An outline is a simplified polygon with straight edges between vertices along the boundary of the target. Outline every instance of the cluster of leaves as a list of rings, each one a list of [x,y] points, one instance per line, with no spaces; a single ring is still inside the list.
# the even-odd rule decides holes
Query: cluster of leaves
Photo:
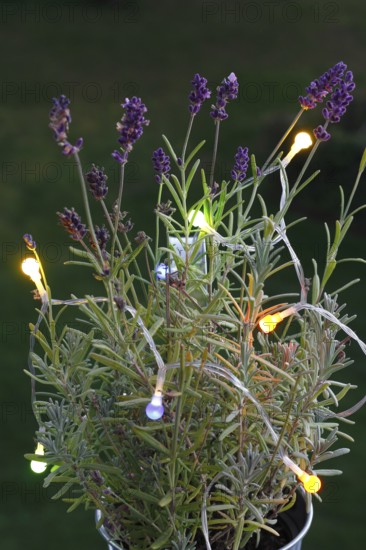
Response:
[[[297,481],[281,460],[281,449],[309,473],[322,461],[349,452],[346,448],[331,450],[339,436],[350,437],[338,429],[340,421],[348,423],[347,413],[336,413],[339,402],[353,386],[336,381],[333,374],[352,363],[345,355],[345,343],[340,332],[351,321],[337,304],[337,293],[325,294],[325,288],[336,266],[338,248],[352,220],[349,203],[343,207],[332,244],[330,237],[323,276],[319,276],[316,263],[311,304],[306,303],[309,286],[288,237],[284,218],[294,198],[313,179],[299,180],[290,189],[284,165],[277,158],[271,166],[277,168],[282,182],[282,200],[278,211],[270,214],[258,190],[266,181],[266,173],[258,174],[255,158],[251,158],[252,175],[243,182],[223,182],[214,193],[196,157],[204,142],[200,143],[186,159],[178,158],[169,141],[164,139],[180,175],[163,176],[159,191],[159,203],[164,192],[172,209],[156,209],[157,229],[154,248],[146,237],[134,246],[125,235],[123,246],[116,231],[109,251],[105,250],[100,260],[93,249],[73,249],[80,262],[96,270],[103,290],[100,297],[87,296],[67,302],[55,313],[61,302],[49,300],[47,311],[41,311],[43,326],[33,332],[38,344],[31,357],[33,369],[29,374],[38,386],[33,408],[40,425],[37,440],[45,446],[45,461],[53,467],[43,483],[62,486],[53,498],[63,498],[72,510],[80,505],[99,509],[113,540],[130,550],[157,549],[194,550],[198,543],[238,550],[260,529],[275,531],[275,515],[293,503]],[[162,421],[148,421],[144,410],[154,392],[158,371],[156,363],[157,352],[167,367],[163,393],[165,412]],[[301,303],[303,309],[283,322],[274,333],[265,336],[257,326],[262,315],[292,303]],[[299,280],[299,294],[266,295],[268,279],[294,267]],[[200,179],[203,190],[201,198],[191,206],[189,190]],[[197,230],[192,212],[203,211],[207,226]],[[76,310],[74,326],[63,323],[64,308]],[[166,262],[166,278],[156,278],[156,266]],[[263,211],[259,217],[251,218],[251,207],[257,202]],[[338,470],[315,470],[320,475],[338,474]],[[365,161],[360,168],[356,185],[364,168]]]

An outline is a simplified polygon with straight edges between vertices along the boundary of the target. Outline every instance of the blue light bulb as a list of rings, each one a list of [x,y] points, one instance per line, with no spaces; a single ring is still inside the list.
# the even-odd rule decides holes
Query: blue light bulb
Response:
[[[162,263],[158,264],[155,270],[156,274],[156,278],[159,280],[166,280],[168,271],[169,269],[168,265],[164,264],[165,263]]]
[[[170,261],[170,268],[167,264],[163,263],[158,264],[155,269],[156,277],[159,280],[165,281],[167,278],[169,274],[169,269],[170,269],[170,273],[173,274],[177,273],[177,269],[176,265],[174,261]]]
[[[146,414],[149,419],[154,420],[160,420],[162,417],[164,413],[164,407],[162,404],[162,397],[158,395],[154,395],[151,401],[147,406],[145,410],[146,410]]]

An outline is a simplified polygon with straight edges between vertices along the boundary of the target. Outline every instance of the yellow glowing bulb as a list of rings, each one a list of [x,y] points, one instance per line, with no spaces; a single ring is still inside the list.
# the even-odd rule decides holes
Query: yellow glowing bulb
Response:
[[[286,166],[300,150],[309,148],[312,144],[312,139],[310,135],[306,132],[299,132],[295,137],[294,141],[288,154],[283,160],[283,164]]]
[[[42,473],[46,470],[47,466],[47,463],[39,461],[33,460],[32,459],[30,466],[33,472],[38,474]],[[36,455],[43,456],[44,454],[44,448],[42,444],[38,443],[37,446],[35,453]]]
[[[298,476],[299,479],[303,484],[305,491],[309,493],[316,493],[320,490],[321,486],[321,480],[315,475],[310,475],[305,472],[302,473],[302,474]]]
[[[188,221],[193,223],[192,224],[192,225],[206,231],[210,231],[210,227],[207,223],[205,219],[204,214],[200,211],[193,210],[189,213],[188,217]]]
[[[33,282],[37,283],[36,282],[41,280],[40,269],[39,262],[34,258],[29,257],[25,259],[22,263],[22,268],[23,272],[31,278]]]
[[[22,263],[22,269],[25,274],[28,275],[35,284],[41,298],[43,302],[48,302],[48,297],[47,292],[44,287],[41,281],[40,266],[39,262],[34,258],[30,257],[25,259]]]
[[[309,148],[312,144],[312,139],[310,135],[306,132],[299,132],[295,137],[294,142],[294,146],[296,143],[296,147],[300,150]]]
[[[270,333],[271,332],[276,328],[277,324],[283,320],[283,315],[279,312],[274,314],[273,315],[269,314],[263,317],[259,322],[259,326],[262,331],[266,334]]]
[[[259,326],[262,331],[267,334],[271,332],[276,328],[277,324],[287,317],[296,313],[298,309],[296,306],[292,306],[284,310],[273,314],[265,315],[259,322]]]

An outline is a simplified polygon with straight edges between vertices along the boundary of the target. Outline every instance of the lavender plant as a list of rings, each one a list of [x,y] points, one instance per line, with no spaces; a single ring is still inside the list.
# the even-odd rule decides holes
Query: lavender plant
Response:
[[[146,107],[139,97],[124,100],[124,113],[117,125],[120,149],[111,153],[120,166],[120,188],[110,189],[104,169],[93,164],[85,173],[79,160],[82,138],[73,147],[68,141],[70,115],[68,98],[54,99],[49,124],[66,156],[73,156],[78,166],[84,205],[83,217],[69,207],[58,213],[59,221],[74,242],[72,263],[88,268],[100,282],[100,295],[54,299],[31,235],[23,236],[32,257],[24,269],[36,283],[41,302],[37,324],[32,326],[28,374],[31,380],[33,410],[40,428],[36,431],[37,453],[27,456],[41,470],[50,467],[43,485],[59,484],[54,498],[63,498],[71,511],[80,506],[101,510],[101,520],[113,541],[128,550],[156,549],[194,550],[255,548],[263,532],[276,533],[276,516],[294,503],[298,485],[305,487],[308,500],[320,490],[322,476],[339,474],[338,470],[322,469],[321,462],[347,453],[350,449],[337,446],[338,438],[352,439],[338,427],[363,404],[366,398],[348,410],[339,410],[339,403],[354,386],[337,380],[335,374],[353,363],[346,353],[346,341],[353,338],[366,354],[366,346],[349,326],[353,318],[338,301],[341,291],[356,281],[348,282],[339,290],[326,291],[337,264],[340,245],[360,207],[352,210],[352,201],[366,164],[365,151],[348,201],[341,190],[341,209],[333,236],[326,225],[328,242],[322,271],[313,259],[314,272],[305,276],[302,264],[290,240],[291,226],[284,221],[295,197],[306,189],[319,172],[304,178],[308,165],[320,143],[329,139],[328,125],[339,122],[352,98],[353,77],[340,62],[305,89],[308,94],[300,98],[301,110],[268,159],[260,168],[246,147],[238,146],[228,181],[215,182],[215,163],[221,122],[228,119],[227,104],[238,96],[238,80],[232,72],[218,88],[211,114],[216,129],[210,174],[205,174],[197,157],[205,142],[190,147],[192,125],[211,95],[206,79],[196,73],[189,98],[190,119],[182,150],[178,152],[164,135],[163,144],[152,155],[152,176],[157,180],[156,233],[153,239],[141,231],[133,235],[133,224],[122,207],[125,166],[148,124]],[[326,122],[314,129],[315,142],[295,182],[289,183],[286,168],[296,153],[312,144],[309,136],[299,135],[287,156],[278,153],[304,112],[330,96],[322,112]],[[277,209],[271,212],[259,192],[268,182],[267,174],[277,175],[282,195]],[[283,270],[294,270],[299,285],[296,293],[271,294],[271,278],[281,278]],[[95,199],[101,208],[98,226],[91,216],[89,201]],[[192,187],[202,186],[201,198],[192,202]],[[65,310],[73,312],[76,324],[62,320]]]

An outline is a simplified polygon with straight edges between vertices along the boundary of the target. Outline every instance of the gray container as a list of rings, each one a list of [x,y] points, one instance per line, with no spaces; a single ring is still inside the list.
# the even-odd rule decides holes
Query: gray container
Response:
[[[291,541],[280,549],[282,550],[301,550],[302,542],[311,525],[313,514],[313,506],[310,507],[309,513],[307,513],[305,499],[299,493],[295,504],[291,509],[280,514],[279,520],[285,527],[288,533],[289,537],[292,537]],[[108,550],[124,550],[126,549],[122,546],[110,541],[107,531],[103,525],[99,530],[99,531],[102,536],[108,543]],[[97,523],[101,517],[101,512],[97,509],[95,516]]]

